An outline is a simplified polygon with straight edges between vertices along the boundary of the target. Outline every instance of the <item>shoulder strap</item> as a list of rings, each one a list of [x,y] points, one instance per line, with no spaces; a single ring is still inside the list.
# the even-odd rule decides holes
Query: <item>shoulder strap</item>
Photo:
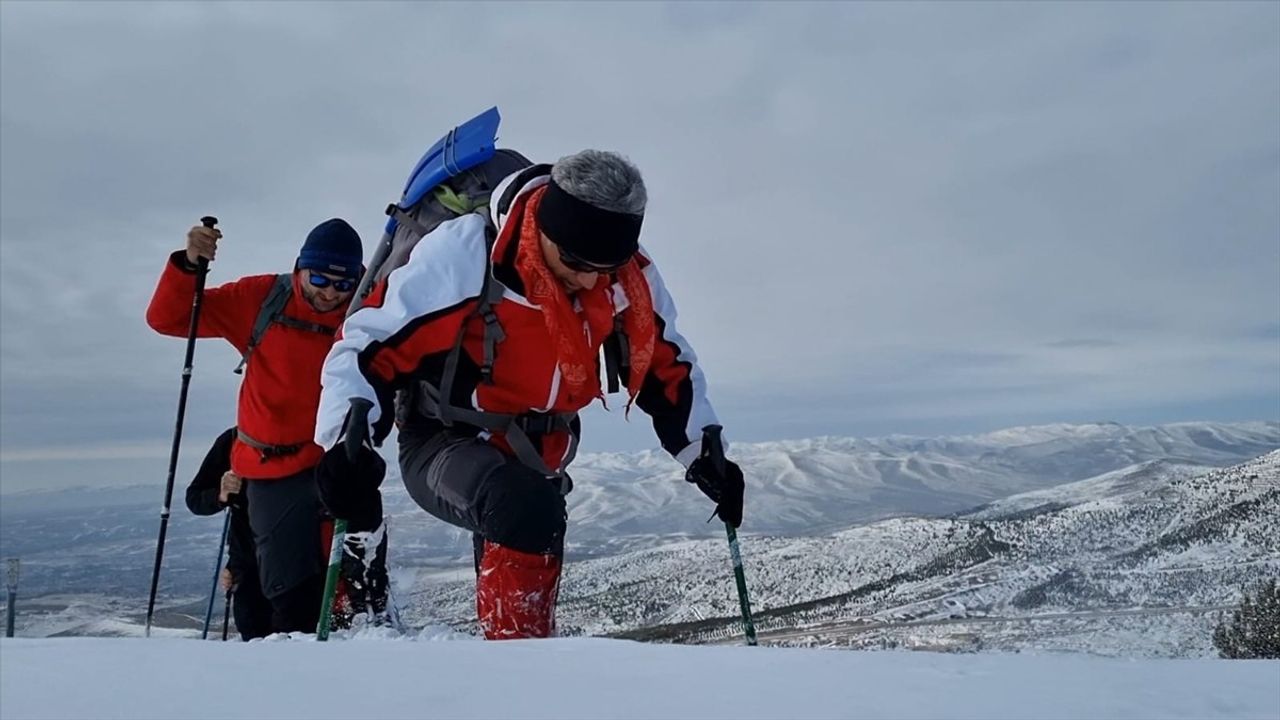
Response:
[[[619,392],[620,382],[624,385],[630,381],[630,345],[621,313],[614,316],[613,333],[604,341],[605,374],[609,393]]]
[[[483,362],[480,370],[482,383],[491,384],[497,344],[505,339],[505,333],[493,309],[502,299],[506,288],[493,277],[492,254],[497,239],[498,231],[485,213],[486,223],[485,270],[477,305],[474,310],[462,323],[444,365],[440,389],[443,409],[447,416],[453,386],[461,353],[468,320],[478,315],[484,320],[483,353]],[[446,424],[451,424],[453,418],[441,417]]]
[[[505,339],[505,334],[493,308],[502,301],[505,290],[504,285],[493,276],[492,255],[497,233],[496,229],[490,223],[486,230],[487,241],[486,246],[486,269],[477,310],[484,322],[483,350],[483,362],[480,369],[482,382],[492,385],[492,374],[497,344]]]
[[[506,287],[493,276],[492,255],[499,232],[486,214],[486,241],[485,274],[475,310],[465,319],[446,358],[438,390],[426,381],[420,382],[423,393],[419,400],[430,416],[437,417],[446,427],[461,422],[503,434],[522,463],[547,477],[561,477],[561,494],[568,493],[568,476],[560,469],[549,468],[531,442],[523,424],[524,416],[475,410],[469,407],[459,407],[452,404],[452,393],[468,321],[478,315],[484,320],[484,359],[480,369],[482,382],[492,384],[492,374],[497,344],[506,338],[494,309],[503,299]],[[570,433],[570,446],[562,467],[568,465],[576,455],[579,436],[571,429],[576,413],[565,413],[542,417],[547,424],[541,431],[564,429]]]
[[[238,366],[233,370],[237,374],[241,374],[253,351],[260,342],[268,327],[282,313],[292,291],[292,274],[279,274],[261,305],[253,326],[247,347]]]

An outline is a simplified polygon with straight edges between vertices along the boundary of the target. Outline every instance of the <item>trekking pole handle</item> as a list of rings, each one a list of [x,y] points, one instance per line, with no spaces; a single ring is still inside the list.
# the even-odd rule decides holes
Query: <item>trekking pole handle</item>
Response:
[[[207,273],[209,264],[209,260],[202,256],[198,258],[197,269],[199,277],[198,282],[198,290],[201,294],[204,288],[203,279]],[[202,225],[206,228],[213,229],[218,223],[218,219],[213,216],[205,216],[201,218]]]
[[[718,475],[723,478],[726,470],[726,458],[722,435],[723,427],[716,423],[703,428],[703,441],[702,454],[709,458]]]
[[[349,401],[351,405],[347,418],[345,431],[344,446],[348,460],[354,463],[358,456],[359,450],[368,435],[368,416],[373,406],[372,402],[363,398],[353,398]]]

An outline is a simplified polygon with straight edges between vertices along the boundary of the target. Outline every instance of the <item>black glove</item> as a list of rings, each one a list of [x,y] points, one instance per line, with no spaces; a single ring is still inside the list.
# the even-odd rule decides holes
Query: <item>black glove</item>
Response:
[[[247,507],[247,500],[244,489],[239,492],[228,495],[228,501],[224,507],[229,507],[237,511],[244,511]]]
[[[742,521],[745,485],[742,471],[736,463],[723,458],[723,451],[717,434],[714,440],[704,433],[701,454],[690,466],[686,474],[686,481],[693,483],[716,504],[715,514],[732,527],[738,528]],[[716,453],[720,453],[720,457],[716,458]]]
[[[382,509],[381,496],[378,490],[386,472],[385,462],[379,454],[367,446],[361,446],[354,462],[349,459],[344,445],[340,443],[325,453],[315,470],[321,502],[334,517],[348,520],[348,531],[355,532],[375,529],[382,522]]]

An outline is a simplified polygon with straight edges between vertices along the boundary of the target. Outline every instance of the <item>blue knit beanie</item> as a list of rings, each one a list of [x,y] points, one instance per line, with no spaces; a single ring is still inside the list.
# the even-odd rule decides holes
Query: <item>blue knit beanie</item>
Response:
[[[308,235],[301,249],[296,265],[297,269],[312,269],[353,278],[359,277],[362,269],[362,244],[359,235],[348,223],[341,219],[334,218],[317,225]]]

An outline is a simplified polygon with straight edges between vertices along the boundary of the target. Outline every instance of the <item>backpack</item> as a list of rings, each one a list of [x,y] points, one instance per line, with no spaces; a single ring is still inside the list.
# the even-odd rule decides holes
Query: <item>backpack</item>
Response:
[[[457,127],[435,143],[418,162],[407,181],[400,201],[387,206],[385,212],[389,216],[383,236],[357,292],[357,300],[361,300],[394,269],[404,265],[417,242],[443,222],[475,212],[484,217],[491,231],[495,232],[488,210],[491,194],[498,184],[509,175],[534,165],[526,157],[511,149],[496,149],[496,131],[500,118],[495,107]],[[489,238],[490,248],[496,236]]]
[[[414,245],[443,222],[475,212],[486,218],[486,272],[478,302],[471,316],[484,318],[484,348],[480,371],[481,383],[492,384],[492,373],[498,345],[506,337],[493,309],[502,300],[504,287],[492,274],[491,255],[498,235],[489,206],[494,191],[505,178],[522,171],[529,178],[549,173],[549,165],[536,165],[514,150],[496,148],[496,135],[500,116],[495,106],[448,132],[423,155],[409,176],[400,201],[387,206],[388,223],[348,313],[356,311],[378,282],[406,263]],[[571,446],[563,465],[568,465],[577,451],[577,433],[571,431],[577,413],[508,415],[455,406],[449,402],[462,351],[464,323],[446,360],[439,387],[420,379],[409,392],[396,393],[397,416],[411,406],[449,427],[458,422],[505,434],[519,460],[549,477],[561,477],[563,491],[567,492],[567,474],[547,467],[526,434],[570,429]],[[618,333],[620,321],[615,323],[615,334],[605,343],[610,393],[617,390],[617,373],[630,371],[613,360],[630,356],[617,348],[625,348],[625,338]],[[499,212],[505,212],[525,182],[518,176],[499,200]]]
[[[451,131],[433,145],[419,161],[406,183],[402,199],[387,206],[386,213],[389,217],[383,237],[349,311],[354,312],[375,286],[397,268],[405,264],[414,246],[443,222],[472,213],[480,214],[486,221],[486,272],[476,313],[483,317],[486,325],[484,359],[481,369],[482,381],[490,384],[497,343],[505,338],[492,307],[501,299],[503,288],[493,277],[489,259],[497,234],[489,212],[490,197],[500,182],[517,171],[537,167],[517,151],[496,148],[496,131],[500,118],[495,106]],[[512,189],[505,201],[509,204],[520,183],[512,183]]]
[[[301,320],[285,315],[283,311],[292,292],[292,275],[287,273],[277,275],[273,284],[261,305],[253,326],[248,344],[239,364],[232,372],[242,374],[254,350],[272,324],[278,324],[305,331],[334,336],[338,328]]]

